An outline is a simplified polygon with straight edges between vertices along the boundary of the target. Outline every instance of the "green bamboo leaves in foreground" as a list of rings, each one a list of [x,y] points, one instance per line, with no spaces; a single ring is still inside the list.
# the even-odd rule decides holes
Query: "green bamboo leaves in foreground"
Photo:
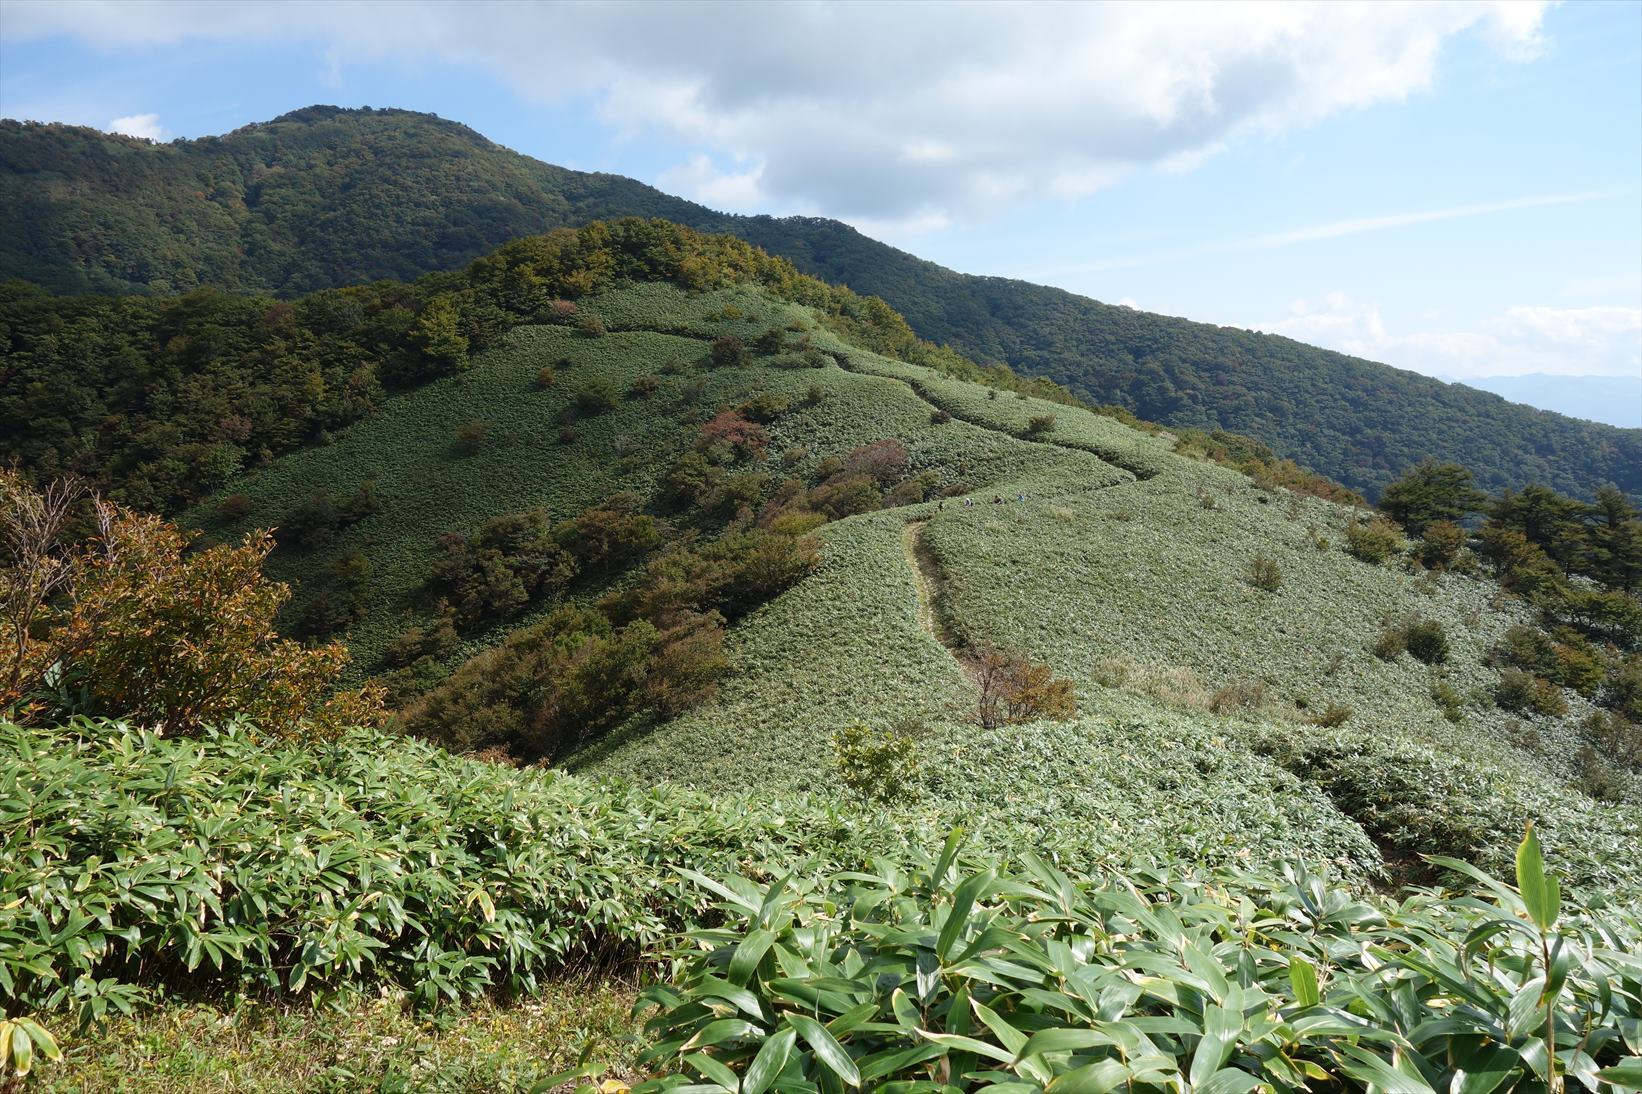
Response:
[[[761,1094],[765,1090],[1288,1091],[1358,1088],[1394,1092],[1548,1089],[1627,1090],[1642,1084],[1642,922],[1628,912],[1564,905],[1531,826],[1518,852],[1518,885],[1513,889],[1460,861],[1439,863],[1477,883],[1474,896],[1415,890],[1398,902],[1361,899],[1295,867],[1280,877],[1239,872],[1076,879],[1028,853],[1016,869],[959,853],[957,842],[908,871],[887,864],[810,883],[700,882],[717,895],[728,926],[695,932],[681,976],[646,993],[651,1065],[672,1074],[645,1087]]]
[[[1076,877],[1034,853],[1008,859],[975,851],[954,833],[935,855],[915,850],[929,838],[818,805],[629,787],[463,761],[420,743],[362,732],[328,745],[262,744],[231,727],[201,740],[173,741],[117,724],[85,721],[57,729],[0,728],[0,1002],[9,1074],[57,1053],[51,1034],[156,1000],[170,988],[242,990],[288,1000],[351,985],[402,984],[426,1006],[488,992],[528,997],[547,976],[591,964],[639,961],[663,978],[643,998],[651,1089],[793,1091],[997,1089],[1003,1091],[1284,1091],[1374,1088],[1385,1091],[1622,1090],[1642,1085],[1642,918],[1561,894],[1532,829],[1520,845],[1515,887],[1458,860],[1432,860],[1467,883],[1469,894],[1416,890],[1397,900],[1365,898],[1304,871],[1172,870]]]

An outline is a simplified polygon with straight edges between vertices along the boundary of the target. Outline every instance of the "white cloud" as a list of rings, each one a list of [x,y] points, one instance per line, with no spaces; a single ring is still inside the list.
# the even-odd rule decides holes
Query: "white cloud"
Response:
[[[105,128],[109,132],[156,141],[161,140],[167,133],[160,124],[159,116],[154,113],[144,113],[116,118],[110,121]]]
[[[1608,190],[1577,193],[1540,195],[1500,201],[1436,209],[1348,219],[1308,226],[1252,238],[1235,245],[1238,249],[1276,247],[1443,221],[1538,207],[1578,203],[1613,195]]]
[[[1572,193],[1539,195],[1430,210],[1413,211],[1337,220],[1254,236],[1153,253],[1118,257],[1034,271],[1030,276],[1041,280],[1072,275],[1190,260],[1212,255],[1275,248],[1451,220],[1541,207],[1574,204],[1616,196],[1620,191],[1589,191]]]
[[[1243,135],[1301,127],[1342,111],[1405,99],[1431,86],[1443,48],[1458,35],[1478,35],[1505,58],[1530,58],[1541,48],[1542,2],[1065,4],[1061,3],[857,4],[804,0],[783,4],[680,3],[590,4],[438,3],[206,2],[9,0],[1,36],[14,41],[64,33],[109,50],[198,39],[299,42],[341,67],[361,60],[440,61],[485,71],[536,103],[592,96],[603,119],[627,133],[654,133],[737,165],[727,178],[700,177],[705,191],[774,208],[814,207],[845,218],[892,219],[983,213],[1022,197],[1086,195],[1142,169],[1187,170]]]
[[[706,154],[698,154],[685,163],[664,171],[658,181],[663,188],[723,211],[738,212],[759,211],[761,199],[760,183],[763,172],[761,165],[742,171],[721,171]]]
[[[1469,330],[1439,329],[1396,331],[1388,327],[1377,304],[1355,301],[1341,293],[1331,293],[1319,301],[1295,301],[1284,319],[1254,324],[1254,328],[1430,375],[1454,379],[1541,374],[1568,376],[1642,376],[1642,308],[1612,306],[1569,308],[1514,306]]]

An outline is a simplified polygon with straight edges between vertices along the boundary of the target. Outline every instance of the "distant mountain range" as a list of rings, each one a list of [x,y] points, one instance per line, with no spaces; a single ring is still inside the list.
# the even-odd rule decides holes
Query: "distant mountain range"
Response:
[[[1514,402],[1523,403],[1569,416],[1631,429],[1642,428],[1642,370],[1636,375],[1625,377],[1599,375],[1577,376],[1555,375],[1541,373],[1473,378],[1457,381],[1470,387],[1494,393]]]
[[[724,215],[623,177],[566,170],[511,152],[464,126],[422,113],[315,106],[220,136],[160,145],[77,127],[0,121],[0,276],[26,279],[61,293],[178,293],[208,287],[291,296],[313,289],[452,269],[511,238],[621,215],[657,217],[746,239],[818,276],[886,299],[923,335],[972,357],[1055,379],[1094,404],[1116,405],[1178,428],[1225,429],[1258,437],[1280,453],[1372,496],[1405,467],[1427,457],[1464,462],[1487,489],[1541,482],[1582,495],[1604,480],[1642,494],[1642,432],[1583,422],[1508,402],[1497,396],[1270,335],[1149,314],[1021,281],[959,274],[870,239],[836,220]]]

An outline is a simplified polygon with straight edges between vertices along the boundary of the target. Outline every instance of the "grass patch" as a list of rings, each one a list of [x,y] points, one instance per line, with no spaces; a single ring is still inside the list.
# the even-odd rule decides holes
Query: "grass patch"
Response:
[[[430,1014],[414,1010],[397,994],[344,996],[320,1005],[245,1000],[236,1004],[176,1001],[65,1039],[65,1060],[38,1070],[36,1089],[53,1092],[117,1089],[142,1094],[187,1094],[206,1089],[285,1094],[292,1091],[528,1091],[543,1079],[576,1066],[584,1051],[609,1064],[613,1075],[631,1078],[638,1047],[631,1010],[637,987],[623,980],[550,981],[531,998],[506,1003],[487,1001]]]

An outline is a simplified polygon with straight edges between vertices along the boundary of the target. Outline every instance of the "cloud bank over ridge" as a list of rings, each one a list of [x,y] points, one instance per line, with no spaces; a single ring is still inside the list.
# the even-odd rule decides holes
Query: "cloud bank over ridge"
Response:
[[[7,0],[3,34],[12,41],[67,35],[108,51],[202,39],[301,43],[339,72],[353,62],[434,61],[482,69],[531,102],[590,97],[604,122],[632,135],[655,135],[694,149],[664,177],[687,193],[727,209],[817,212],[861,222],[942,224],[1035,198],[1084,196],[1142,170],[1188,170],[1246,134],[1302,127],[1343,111],[1406,99],[1430,86],[1444,46],[1459,35],[1478,35],[1505,58],[1529,59],[1539,52],[1545,3],[1200,3],[1136,4],[982,3],[936,7],[910,3],[844,4],[814,0],[769,6],[697,2],[622,4],[439,3],[183,2],[100,0],[77,4]]]

